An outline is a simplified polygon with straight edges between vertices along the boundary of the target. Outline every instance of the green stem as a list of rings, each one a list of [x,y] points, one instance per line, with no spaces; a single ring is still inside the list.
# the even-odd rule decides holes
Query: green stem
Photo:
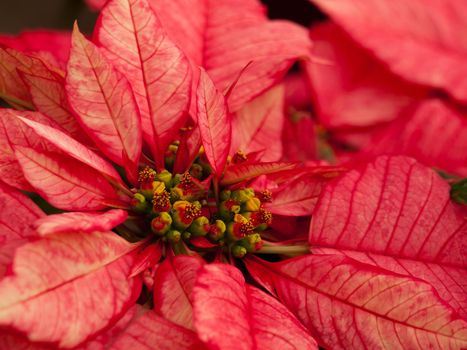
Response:
[[[289,246],[273,245],[265,245],[256,253],[267,254],[277,254],[294,256],[303,255],[310,253],[310,250],[308,245],[293,245]]]
[[[218,206],[219,204],[219,180],[216,175],[214,178],[214,192],[216,203]]]

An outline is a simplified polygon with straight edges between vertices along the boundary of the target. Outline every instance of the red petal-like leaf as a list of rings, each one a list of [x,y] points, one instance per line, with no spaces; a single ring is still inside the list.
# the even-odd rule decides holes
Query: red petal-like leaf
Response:
[[[194,237],[190,238],[190,245],[191,243],[194,247],[201,248],[211,248],[218,247],[218,244],[213,243],[210,241],[205,237]]]
[[[139,350],[152,350],[156,348],[159,350],[172,350],[176,349],[185,350],[201,350],[205,349],[194,332],[169,321],[159,316],[154,311],[146,311],[143,315],[131,322],[127,329],[119,336],[108,350],[126,350],[130,349]]]
[[[444,349],[459,349],[467,346],[467,322],[454,313],[439,297],[430,285],[419,280],[395,274],[386,270],[363,264],[343,256],[314,254],[273,264],[264,262],[258,259],[246,261],[250,272],[267,288],[275,291],[280,299],[302,322],[315,335],[322,346],[333,349],[365,348],[370,349],[392,348],[413,349],[439,348]]]
[[[264,162],[259,163],[245,163],[235,164],[228,167],[227,168],[221,181],[221,184],[228,185],[240,182],[251,179],[257,177],[261,175],[270,174],[281,172],[293,169],[297,167],[298,163],[286,162]]]
[[[298,240],[301,245],[307,238],[309,229],[310,221],[310,216],[283,216],[275,214],[273,218],[272,222],[270,226],[272,230],[270,233],[273,238],[272,240],[275,241]],[[270,232],[266,231],[263,235]]]
[[[310,243],[321,246],[347,248],[365,251],[371,251],[393,256],[447,264],[455,266],[464,266],[467,228],[466,210],[450,201],[448,184],[432,170],[421,165],[411,158],[382,156],[363,168],[351,171],[332,182],[326,187],[314,213],[310,233]]]
[[[73,34],[72,47],[68,66],[67,83],[66,87],[70,104],[77,114],[83,126],[105,155],[118,164],[124,166],[129,174],[135,176],[142,145],[141,129],[139,111],[129,83],[123,75],[114,69],[97,47],[86,39],[79,31],[76,25]]]
[[[467,83],[463,77],[467,76],[467,43],[463,35],[467,30],[467,8],[463,0],[453,0],[449,1],[435,0],[430,1],[420,0],[407,1],[403,0],[397,0],[382,2],[378,0],[350,0],[346,2],[321,0],[312,0],[334,19],[339,24],[343,27],[362,45],[370,49],[394,71],[408,80],[444,89],[458,99],[467,101]],[[388,18],[398,18],[394,21],[387,21]]]
[[[78,140],[88,141],[86,136],[72,112],[67,99],[65,88],[65,81],[64,77],[55,72],[47,68],[45,70],[29,72],[30,73],[19,71],[21,77],[28,88],[34,105],[38,111],[49,117],[56,122],[72,136]]]
[[[199,128],[194,127],[190,130],[181,131],[180,142],[176,155],[176,157],[173,169],[173,173],[182,173],[186,171],[190,166],[198,154],[201,146],[201,137]]]
[[[317,345],[294,316],[282,305],[277,300],[252,286],[247,285],[240,271],[230,265],[218,264],[210,264],[201,268],[193,291],[194,301],[194,322],[200,339],[213,349],[282,349],[317,349]]]
[[[199,83],[197,90],[197,120],[205,153],[217,176],[221,175],[226,163],[228,153],[230,149],[232,133],[231,121],[229,116],[223,95],[218,91],[205,71],[201,71]]]
[[[232,138],[231,154],[239,150],[248,153],[260,151],[264,152],[261,158],[262,161],[276,161],[282,158],[282,146],[281,142],[272,142],[281,139],[283,125],[284,123],[284,86],[278,86],[250,102],[237,112],[232,121],[232,134],[236,136]]]
[[[311,215],[322,189],[324,182],[322,178],[305,175],[288,183],[284,184],[278,188],[273,190],[273,199],[272,203],[266,203],[264,207],[274,214],[293,216],[302,216]]]
[[[436,289],[441,297],[462,315],[467,315],[467,284],[463,281],[467,280],[465,252],[467,245],[467,209],[450,202],[449,185],[430,169],[423,166],[412,159],[403,157],[379,157],[373,162],[360,169],[353,170],[328,184],[325,188],[313,214],[309,240],[313,248],[326,247],[349,251],[348,256],[352,251],[375,256],[375,264],[396,272],[406,274],[430,282]],[[434,276],[434,271],[442,271],[444,281]]]
[[[25,243],[30,239],[38,236],[35,230],[32,229],[32,224],[38,219],[44,217],[44,213],[38,208],[34,202],[22,193],[11,188],[0,181],[0,272],[0,276],[3,277],[7,267],[11,262],[15,249]]]
[[[396,118],[401,110],[423,97],[427,92],[425,88],[406,82],[392,73],[381,63],[376,60],[344,33],[334,23],[325,23],[312,28],[310,36],[314,43],[313,50],[314,55],[329,61],[328,65],[320,62],[307,62],[306,66],[310,81],[313,95],[316,104],[318,117],[322,123],[329,127],[370,126],[377,123],[390,121]]]
[[[44,217],[44,213],[39,209],[33,201],[23,194],[0,182],[0,244],[4,244],[16,240],[33,237],[37,237],[37,233],[32,228],[32,224],[37,220]]]
[[[161,242],[155,244],[151,244],[143,249],[139,254],[137,259],[132,269],[130,276],[132,277],[137,275],[149,268],[153,268],[159,261],[161,257],[162,251]]]
[[[158,268],[155,275],[154,296],[154,308],[156,312],[165,318],[177,324],[185,327],[189,329],[193,329],[192,316],[193,299],[192,294],[198,271],[203,265],[203,260],[195,257],[185,256],[168,257]]]
[[[46,65],[39,59],[31,57],[13,49],[7,48],[2,48],[0,45],[0,98],[2,98],[16,106],[19,106],[23,108],[33,109],[29,92],[27,87],[21,79],[18,72],[19,69],[26,72],[40,72],[47,69]]]
[[[438,100],[430,100],[423,103],[412,113],[404,116],[392,124],[382,132],[377,133],[366,149],[367,153],[376,155],[389,153],[409,155],[426,164],[448,172],[467,177],[467,121],[465,116],[459,114]]]
[[[335,178],[343,173],[349,169],[347,167],[339,166],[334,166],[324,165],[319,162],[314,163],[310,161],[309,165],[302,167],[296,167],[289,170],[283,171],[276,173],[272,173],[268,175],[268,179],[273,181],[278,184],[283,184],[303,176],[315,176],[320,177],[324,180],[329,180]],[[290,164],[294,164],[298,165],[298,163],[288,163]]]
[[[228,100],[230,110],[235,111],[251,100],[277,83],[297,58],[309,55],[311,43],[304,28],[286,21],[268,21],[265,9],[258,0],[226,0],[222,1],[212,0],[203,1],[191,0],[152,0],[151,4],[171,39],[190,57],[194,64],[205,68],[220,91],[226,91],[236,79],[246,65],[250,64],[241,76]]]
[[[124,222],[129,215],[126,211],[118,209],[113,209],[106,212],[75,212],[49,215],[34,222],[34,227],[39,235],[44,236],[51,234],[69,232],[83,232],[108,231],[112,229],[116,226]]]
[[[57,63],[61,68],[68,59],[70,47],[70,41],[71,37],[70,32],[62,31],[33,30],[35,31],[25,31],[16,36],[0,36],[0,44],[3,44],[8,47],[28,53],[32,53],[36,56],[42,58],[51,63]]]
[[[316,129],[315,121],[312,119],[310,113],[296,112],[291,114],[285,121],[282,138],[283,148],[283,160],[294,161],[313,161],[318,159],[317,155],[318,141],[318,133]]]
[[[111,232],[97,233],[92,234],[72,233],[55,235],[24,245],[17,249],[12,266],[12,273],[3,278],[0,283],[0,324],[26,334],[31,341],[52,342],[66,348],[74,347],[114,322],[137,300],[141,287],[141,280],[128,278],[135,256],[134,251],[135,247]],[[94,312],[84,312],[91,307]]]
[[[143,127],[146,142],[152,147],[159,167],[164,167],[162,156],[174,136],[183,125],[186,120],[191,91],[191,69],[188,61],[183,54],[167,37],[146,0],[114,0],[108,2],[107,6],[102,10],[94,35],[96,40],[106,49],[107,56],[117,68],[127,76],[133,88],[142,117]]]
[[[77,350],[108,350],[115,341],[137,317],[141,317],[140,316],[144,310],[142,306],[138,304],[134,304],[111,328],[100,334],[95,338],[85,343],[77,348]]]
[[[40,137],[30,128],[23,123],[17,116],[22,116],[35,121],[58,127],[47,118],[39,113],[31,112],[18,111],[11,109],[0,109],[0,148],[3,152],[0,152],[0,174],[2,181],[14,187],[24,190],[32,191],[32,187],[25,179],[20,166],[16,158],[14,151],[14,146],[21,146],[32,147],[40,152],[55,149],[53,146]]]
[[[118,197],[116,192],[103,175],[84,164],[67,157],[55,153],[45,152],[39,153],[34,148],[20,147],[15,147],[16,156],[22,168],[26,178],[37,191],[42,196],[51,204],[61,209],[82,211],[103,209],[107,207],[109,203],[117,201]]]
[[[21,121],[33,129],[35,133],[55,146],[66,154],[89,166],[95,170],[109,177],[117,183],[122,183],[120,176],[113,166],[89,149],[64,133],[54,128],[22,117],[18,117]]]

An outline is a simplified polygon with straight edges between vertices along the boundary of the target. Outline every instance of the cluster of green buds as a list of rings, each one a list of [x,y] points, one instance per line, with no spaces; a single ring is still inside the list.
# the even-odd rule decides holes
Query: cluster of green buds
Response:
[[[220,195],[219,214],[226,226],[225,240],[231,246],[231,250],[234,256],[238,257],[242,257],[248,253],[257,252],[262,246],[262,242],[260,232],[265,230],[272,220],[272,214],[263,208],[262,196],[250,188],[244,188],[232,191],[228,190],[222,191]]]
[[[259,250],[263,244],[260,233],[266,229],[273,219],[271,213],[264,209],[263,203],[270,200],[270,194],[266,191],[258,193],[251,188],[244,188],[221,191],[217,203],[213,191],[208,184],[209,180],[203,179],[203,167],[195,162],[188,172],[174,175],[166,170],[158,172],[151,168],[147,167],[140,171],[138,180],[140,188],[134,189],[132,207],[134,212],[142,217],[150,226],[152,234],[175,245],[182,240],[192,249],[199,249],[193,244],[194,239],[203,239],[208,241],[212,247],[220,249],[239,258]]]

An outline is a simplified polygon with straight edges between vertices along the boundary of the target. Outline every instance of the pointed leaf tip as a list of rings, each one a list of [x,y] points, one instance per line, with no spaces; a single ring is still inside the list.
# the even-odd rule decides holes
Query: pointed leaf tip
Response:
[[[200,69],[200,77],[196,95],[197,97],[197,121],[206,155],[218,178],[222,173],[226,164],[227,156],[231,146],[232,128],[230,119],[224,97],[216,88],[207,73],[202,69]]]
[[[211,264],[202,266],[193,290],[194,302],[194,323],[200,338],[211,348],[232,348],[244,350],[265,350],[275,348],[291,350],[308,349],[318,349],[317,344],[291,312],[272,297],[256,288],[246,284],[241,272],[237,269],[231,266],[223,264]]]
[[[191,68],[187,58],[167,37],[163,28],[146,0],[115,0],[107,3],[100,15],[94,34],[94,38],[104,50],[107,58],[111,61],[120,72],[124,72],[134,90],[137,103],[141,114],[144,138],[153,151],[158,169],[164,167],[163,154],[175,135],[187,120],[191,94]]]
[[[142,144],[140,114],[130,85],[124,76],[116,70],[106,58],[99,48],[85,38],[79,31],[77,23],[75,23],[72,39],[72,46],[68,63],[68,72],[66,82],[66,88],[69,102],[82,125],[103,153],[116,163],[125,167],[126,171],[131,174],[135,173],[140,155]]]

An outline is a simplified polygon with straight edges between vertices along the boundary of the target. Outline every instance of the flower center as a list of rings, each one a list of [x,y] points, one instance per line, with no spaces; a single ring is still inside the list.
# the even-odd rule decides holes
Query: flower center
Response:
[[[263,207],[264,203],[271,200],[271,193],[267,191],[257,192],[251,188],[242,187],[233,189],[221,188],[217,197],[214,192],[210,177],[203,175],[203,165],[194,162],[189,171],[182,174],[173,174],[167,170],[159,172],[147,166],[139,172],[138,187],[133,189],[132,214],[133,229],[137,228],[137,240],[150,236],[168,243],[175,245],[185,244],[189,248],[198,252],[207,251],[221,251],[239,258],[259,250],[263,244],[261,234],[272,221],[272,214]]]

